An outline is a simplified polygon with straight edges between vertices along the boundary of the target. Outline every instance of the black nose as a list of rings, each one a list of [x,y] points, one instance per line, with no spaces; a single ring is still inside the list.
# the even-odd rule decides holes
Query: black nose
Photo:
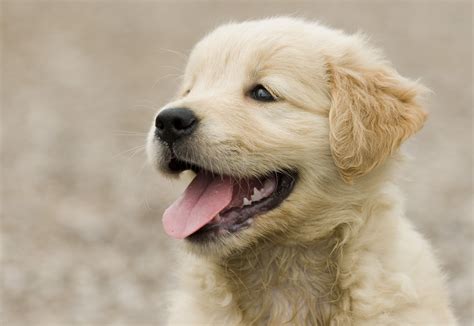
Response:
[[[159,114],[155,120],[156,134],[158,137],[169,144],[171,144],[177,140],[181,138],[189,135],[195,130],[197,123],[197,118],[194,113],[190,110],[186,108],[173,108],[171,109],[166,109]]]

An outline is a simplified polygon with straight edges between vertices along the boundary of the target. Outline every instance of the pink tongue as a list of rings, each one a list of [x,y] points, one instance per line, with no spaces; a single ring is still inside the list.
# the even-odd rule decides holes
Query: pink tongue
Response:
[[[185,191],[163,214],[163,224],[166,233],[174,238],[183,239],[195,232],[208,223],[224,208],[231,202],[233,187],[231,178],[225,177],[218,177],[203,173],[199,173],[190,184]]]

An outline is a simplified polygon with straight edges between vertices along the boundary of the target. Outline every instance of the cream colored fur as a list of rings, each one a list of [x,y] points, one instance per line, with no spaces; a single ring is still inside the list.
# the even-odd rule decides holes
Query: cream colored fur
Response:
[[[239,177],[256,176],[281,169],[297,169],[299,177],[293,192],[278,208],[257,217],[250,228],[205,245],[186,243],[183,251],[178,286],[172,298],[168,325],[455,325],[441,273],[430,246],[405,217],[402,197],[397,188],[397,166],[402,157],[397,150],[403,141],[422,127],[426,115],[417,102],[417,97],[424,91],[423,87],[400,76],[361,35],[347,35],[318,24],[290,18],[276,18],[224,25],[198,43],[191,54],[181,90],[176,99],[163,108],[190,107],[200,119],[199,127],[185,146],[176,150],[183,158],[219,173]],[[262,84],[278,98],[278,102],[260,103],[250,98],[247,93],[255,84]],[[153,139],[153,129],[147,149],[152,162],[160,168],[165,162],[161,146]]]

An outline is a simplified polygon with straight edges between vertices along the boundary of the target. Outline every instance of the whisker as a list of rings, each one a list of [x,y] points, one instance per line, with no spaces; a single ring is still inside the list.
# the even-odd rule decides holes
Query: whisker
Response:
[[[145,137],[148,135],[145,133],[143,134],[114,134],[115,136],[119,136],[134,137]]]
[[[117,154],[112,157],[114,159],[120,156],[125,155],[129,153],[133,153],[135,151],[144,150],[146,145],[145,144],[141,144],[143,145],[136,146],[121,152]]]
[[[132,131],[116,130],[111,132],[115,135],[126,136],[145,136],[149,134],[145,132]]]
[[[129,158],[130,159],[132,159],[137,153],[141,153],[140,152],[145,150],[145,148],[144,147],[146,146],[144,146],[142,147],[137,149],[133,152]]]
[[[182,68],[176,67],[177,66],[165,65],[161,65],[160,68],[168,68],[173,69],[178,72],[182,73]]]
[[[176,50],[173,50],[164,48],[160,48],[161,51],[163,51],[178,55],[182,60],[183,58],[183,61],[187,61],[189,56],[184,53],[180,52]]]
[[[175,77],[175,79],[178,79],[183,77],[185,75],[181,74],[167,74],[162,76],[155,81],[152,86],[152,89],[155,89],[159,84],[161,82],[166,78]]]
[[[144,110],[153,111],[157,111],[159,108],[152,105],[141,104],[137,104],[130,107],[130,109],[135,110]]]

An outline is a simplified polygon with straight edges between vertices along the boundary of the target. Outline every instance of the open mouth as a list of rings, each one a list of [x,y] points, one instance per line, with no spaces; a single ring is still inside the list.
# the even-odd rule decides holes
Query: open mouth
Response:
[[[180,239],[186,239],[195,242],[199,242],[234,233],[249,227],[252,223],[254,218],[279,206],[290,194],[296,181],[297,173],[293,171],[281,171],[269,173],[258,177],[246,178],[237,178],[226,175],[219,175],[206,170],[196,165],[172,157],[168,165],[169,169],[175,172],[180,172],[186,170],[193,170],[197,175],[184,192],[165,212],[163,216],[163,223],[165,231],[171,236]]]

